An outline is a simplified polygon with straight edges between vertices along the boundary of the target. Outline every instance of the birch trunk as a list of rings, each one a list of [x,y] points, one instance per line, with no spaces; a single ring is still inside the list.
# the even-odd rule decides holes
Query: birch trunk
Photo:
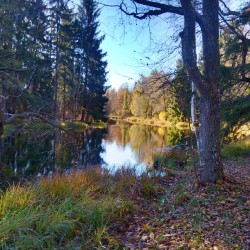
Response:
[[[194,128],[194,132],[196,137],[196,142],[198,151],[200,151],[200,133],[198,113],[197,106],[197,89],[194,83],[192,81],[192,88],[191,105],[191,115],[192,123]]]

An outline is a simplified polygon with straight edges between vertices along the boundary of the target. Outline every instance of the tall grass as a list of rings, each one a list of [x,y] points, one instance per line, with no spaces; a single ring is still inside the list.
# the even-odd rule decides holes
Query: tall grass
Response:
[[[130,220],[135,208],[133,201],[133,196],[143,195],[143,186],[139,180],[132,174],[128,173],[123,174],[119,173],[113,176],[106,172],[95,169],[83,172],[79,171],[65,175],[58,175],[51,177],[47,177],[28,185],[23,186],[19,185],[13,186],[0,195],[0,249],[74,249],[78,248],[83,249],[87,249],[102,248],[104,245],[110,249],[119,249],[120,245],[109,233],[110,226],[114,228],[125,220]]]
[[[190,157],[190,155],[184,150],[174,149],[168,152],[163,152],[165,153],[155,155],[153,159],[154,161],[154,166],[157,167],[169,167],[175,169],[182,168],[186,165],[188,160]]]
[[[233,142],[229,144],[224,145],[222,148],[221,153],[222,151],[222,156],[226,158],[237,158],[241,157],[245,155],[250,155],[250,139],[249,137],[244,140],[239,141],[237,142]]]

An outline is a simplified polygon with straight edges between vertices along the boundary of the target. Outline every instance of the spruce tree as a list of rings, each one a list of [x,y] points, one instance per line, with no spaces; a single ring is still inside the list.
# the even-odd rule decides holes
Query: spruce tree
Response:
[[[82,93],[82,116],[81,120],[89,122],[93,120],[105,120],[105,112],[104,108],[107,101],[107,99],[104,95],[107,89],[105,85],[106,81],[106,71],[107,63],[105,60],[106,53],[104,53],[100,47],[101,43],[105,36],[99,36],[98,28],[99,24],[97,19],[98,19],[100,13],[97,4],[94,0],[82,0],[79,7],[79,12],[80,22],[82,30],[80,30],[79,42],[82,49],[83,56],[82,57],[84,69],[84,75]]]

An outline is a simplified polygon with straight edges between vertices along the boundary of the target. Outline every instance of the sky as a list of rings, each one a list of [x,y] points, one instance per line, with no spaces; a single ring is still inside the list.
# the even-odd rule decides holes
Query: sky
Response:
[[[99,28],[100,34],[104,34],[105,38],[101,46],[103,50],[107,52],[107,57],[108,65],[107,69],[108,73],[108,83],[111,87],[117,89],[123,85],[127,85],[132,88],[134,84],[140,77],[140,75],[148,75],[155,69],[168,71],[175,66],[176,57],[179,52],[178,47],[174,54],[169,55],[167,51],[162,52],[162,49],[167,47],[168,43],[170,52],[176,48],[178,44],[171,45],[171,41],[165,38],[162,42],[162,37],[171,27],[166,21],[159,18],[151,20],[151,28],[148,24],[148,21],[144,21],[133,19],[128,19],[124,16],[115,8],[107,7],[102,7],[99,19],[100,24]],[[162,63],[157,64],[154,62],[161,61],[161,56],[165,56],[163,65]]]
[[[180,58],[180,40],[178,35],[181,30],[181,26],[176,26],[177,21],[173,25],[173,19],[164,19],[166,15],[154,18],[152,18],[149,26],[147,21],[143,21],[132,18],[129,19],[120,13],[121,12],[115,8],[99,5],[101,12],[100,11],[99,22],[100,24],[99,29],[100,35],[105,35],[105,38],[101,45],[103,52],[107,52],[107,56],[106,59],[108,63],[107,69],[108,73],[107,78],[107,84],[113,88],[117,89],[123,85],[130,87],[133,87],[134,83],[138,80],[142,74],[148,76],[153,69],[163,70],[169,72],[173,71],[176,65],[176,61]],[[239,0],[231,0],[230,7],[234,8],[243,1]],[[112,0],[112,4],[116,1]],[[101,1],[106,2],[106,0],[102,0]],[[178,23],[181,25],[182,21]],[[79,0],[73,0],[77,2]]]

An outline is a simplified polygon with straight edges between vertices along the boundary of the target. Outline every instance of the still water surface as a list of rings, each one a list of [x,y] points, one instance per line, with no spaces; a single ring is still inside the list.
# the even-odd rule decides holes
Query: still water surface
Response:
[[[187,136],[181,131],[174,128],[162,128],[149,126],[125,124],[110,125],[104,129],[96,129],[90,128],[82,132],[75,132],[74,137],[59,131],[50,131],[46,130],[34,131],[25,131],[9,138],[2,139],[1,144],[2,166],[4,175],[16,179],[46,175],[56,171],[63,172],[76,168],[85,168],[98,165],[108,169],[115,170],[124,166],[128,167],[132,167],[136,166],[137,170],[140,172],[152,166],[154,154],[165,147],[170,147],[186,140]]]

